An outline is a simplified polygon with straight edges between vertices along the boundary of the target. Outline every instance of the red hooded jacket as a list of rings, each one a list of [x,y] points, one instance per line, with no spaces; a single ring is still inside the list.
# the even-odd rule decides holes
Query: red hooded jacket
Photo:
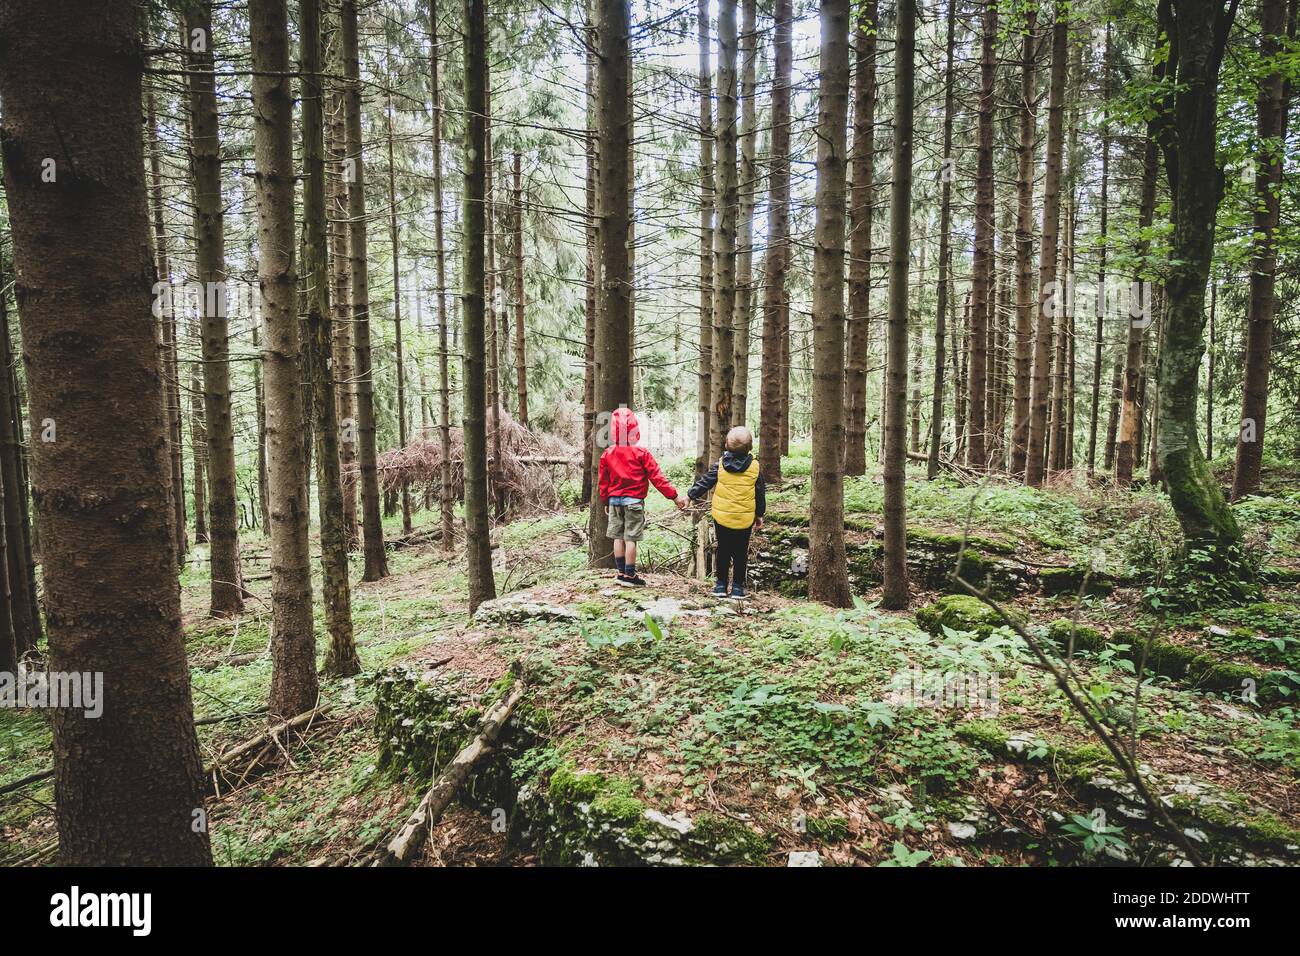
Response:
[[[610,425],[610,444],[599,460],[598,489],[601,500],[606,501],[612,497],[646,498],[650,482],[668,499],[675,500],[680,494],[663,473],[652,454],[645,448],[639,446],[639,424],[635,415],[629,408],[619,408],[613,412]]]

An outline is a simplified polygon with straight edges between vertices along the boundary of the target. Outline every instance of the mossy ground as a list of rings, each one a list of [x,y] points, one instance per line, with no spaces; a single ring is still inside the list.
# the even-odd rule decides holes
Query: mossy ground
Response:
[[[653,587],[632,594],[584,568],[583,515],[573,512],[503,527],[499,587],[574,610],[582,620],[484,626],[467,618],[461,553],[445,556],[435,543],[394,550],[385,582],[353,585],[357,640],[367,676],[398,663],[419,672],[436,660],[474,707],[494,700],[512,660],[528,661],[531,737],[509,761],[514,787],[532,782],[558,797],[581,798],[610,827],[643,828],[647,809],[692,820],[702,842],[733,848],[707,862],[784,864],[792,850],[818,850],[827,864],[876,865],[897,858],[895,844],[931,853],[926,865],[1086,863],[1058,822],[1095,808],[1087,780],[1114,769],[1107,754],[1015,635],[997,629],[975,639],[961,627],[926,629],[910,614],[880,612],[875,587],[861,587],[856,608],[839,612],[768,591],[741,605],[717,604],[682,574],[688,520],[652,498],[651,529],[641,555]],[[409,767],[383,766],[372,680],[324,681],[323,695],[337,717],[297,744],[287,762],[210,802],[214,852],[219,864],[359,863],[398,826],[422,792]],[[1151,673],[1149,667],[1137,711],[1138,756],[1154,775],[1245,796],[1216,798],[1209,823],[1244,827],[1261,845],[1291,838],[1299,827],[1300,721],[1287,693],[1244,699],[1240,689]],[[908,531],[940,553],[954,554],[962,540],[991,559],[1062,568],[1100,567],[1117,577],[1158,574],[1176,545],[1176,522],[1156,494],[958,486],[910,475]],[[1120,646],[1154,630],[1168,645],[1267,674],[1282,689],[1296,670],[1300,606],[1289,583],[1268,584],[1262,602],[1186,612],[1153,607],[1142,583],[1100,594],[1026,592],[1010,601],[1037,634],[1062,638],[1064,621],[1076,621],[1074,672],[1103,719],[1122,727],[1133,713],[1135,662]],[[264,703],[271,673],[267,657],[241,660],[266,648],[268,583],[255,582],[247,614],[237,622],[207,619],[205,553],[197,548],[181,580],[198,717],[253,712]],[[529,864],[545,858],[536,847],[513,842],[492,809],[492,788],[451,809],[430,840],[427,864]],[[9,863],[37,855],[53,839],[50,786],[43,784],[0,798],[0,856]],[[0,785],[49,766],[49,732],[40,715],[0,710]],[[1272,566],[1289,574],[1300,562],[1296,533],[1276,524],[1293,506],[1285,498],[1237,506],[1247,535]],[[878,475],[846,483],[850,533],[868,538],[880,522]],[[258,717],[199,728],[206,760],[251,734]],[[807,487],[772,492],[771,506],[792,533],[807,510]],[[655,597],[675,599],[683,612],[651,629],[643,602]],[[949,702],[925,678],[964,674],[966,695]],[[913,594],[912,613],[948,596],[920,586]],[[1127,839],[1141,847],[1140,826],[1125,823]],[[261,537],[247,537],[249,552],[265,548]],[[436,514],[416,513],[417,525],[436,522]]]

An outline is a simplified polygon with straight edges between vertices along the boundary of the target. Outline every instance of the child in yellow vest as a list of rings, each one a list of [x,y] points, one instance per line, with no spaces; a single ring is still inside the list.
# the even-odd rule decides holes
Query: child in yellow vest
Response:
[[[716,546],[716,582],[712,593],[718,597],[744,598],[748,548],[752,530],[756,527],[761,529],[766,508],[764,480],[757,461],[751,453],[753,441],[752,433],[744,426],[736,426],[727,433],[724,454],[706,473],[698,478],[686,494],[693,501],[700,500],[713,488],[711,513],[715,524]]]

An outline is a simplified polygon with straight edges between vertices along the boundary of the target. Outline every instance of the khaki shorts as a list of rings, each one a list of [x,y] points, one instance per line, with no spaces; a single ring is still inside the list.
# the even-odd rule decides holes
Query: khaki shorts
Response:
[[[609,538],[635,542],[640,541],[644,533],[646,522],[645,507],[644,503],[622,506],[608,505],[608,517],[607,534]]]

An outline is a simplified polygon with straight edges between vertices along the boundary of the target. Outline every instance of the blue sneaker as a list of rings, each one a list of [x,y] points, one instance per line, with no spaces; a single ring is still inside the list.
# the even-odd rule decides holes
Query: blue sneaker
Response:
[[[726,585],[722,583],[719,583],[714,586],[712,593],[715,598],[723,598],[727,597],[727,589]]]
[[[739,584],[734,584],[730,593],[730,597],[737,600],[746,598],[746,593],[744,587]]]

